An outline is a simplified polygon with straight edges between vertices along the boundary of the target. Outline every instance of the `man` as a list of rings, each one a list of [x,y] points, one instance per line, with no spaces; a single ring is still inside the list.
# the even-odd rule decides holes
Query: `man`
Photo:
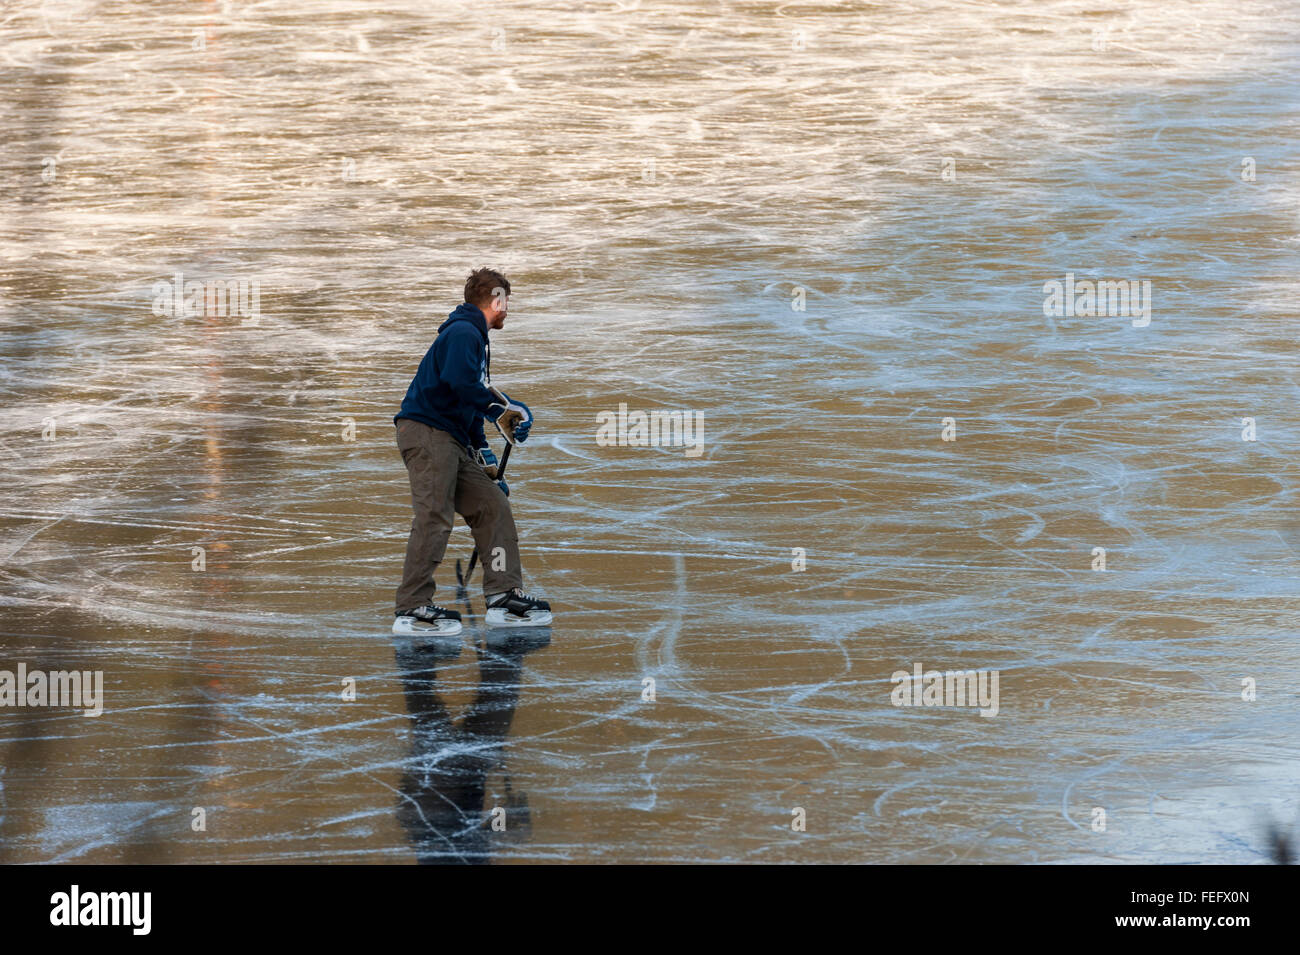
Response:
[[[395,418],[398,446],[409,473],[414,513],[401,584],[396,593],[394,633],[422,631],[452,634],[461,632],[460,613],[431,603],[436,588],[433,575],[444,556],[457,512],[469,523],[482,562],[487,624],[491,626],[539,626],[551,623],[550,603],[524,594],[516,529],[503,480],[497,480],[497,461],[485,438],[483,421],[490,418],[512,445],[527,440],[533,420],[528,407],[490,386],[489,329],[503,329],[507,315],[510,284],[500,272],[485,268],[472,271],[464,286],[464,303],[450,313],[421,362]]]

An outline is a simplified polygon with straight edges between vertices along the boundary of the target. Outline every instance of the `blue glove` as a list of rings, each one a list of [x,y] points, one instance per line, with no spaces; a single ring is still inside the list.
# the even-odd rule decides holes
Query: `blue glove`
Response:
[[[485,416],[494,423],[498,430],[510,444],[521,443],[526,440],[530,432],[532,421],[532,412],[521,402],[516,401],[494,387],[492,391],[498,400],[489,405]]]
[[[526,441],[530,433],[533,420],[533,415],[526,405],[520,401],[513,402],[523,408],[526,414],[525,420],[515,426],[514,435],[517,442],[522,443]]]
[[[498,472],[498,460],[491,448],[486,446],[474,450],[474,456],[477,462],[484,470],[490,478],[495,478]]]
[[[500,480],[496,482],[498,486],[503,492],[509,498],[509,488],[507,482],[504,480]]]

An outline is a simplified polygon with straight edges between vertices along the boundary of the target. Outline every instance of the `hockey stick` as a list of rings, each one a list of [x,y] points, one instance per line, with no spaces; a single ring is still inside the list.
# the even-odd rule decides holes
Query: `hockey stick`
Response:
[[[467,571],[462,577],[461,566],[461,561],[457,558],[456,570],[459,590],[466,590],[467,583],[471,578],[479,558],[477,544],[472,552]],[[507,443],[498,466],[496,478],[497,481],[503,480],[505,471],[513,448],[512,444]]]

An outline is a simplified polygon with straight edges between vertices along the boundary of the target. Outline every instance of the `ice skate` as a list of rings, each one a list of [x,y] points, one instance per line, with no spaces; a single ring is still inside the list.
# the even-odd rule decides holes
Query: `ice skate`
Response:
[[[549,602],[529,596],[516,588],[503,593],[488,596],[485,620],[488,627],[529,627],[550,625],[553,619]]]
[[[395,618],[392,629],[395,635],[425,635],[448,636],[460,634],[462,630],[461,614],[457,611],[430,604],[408,611],[395,613]]]

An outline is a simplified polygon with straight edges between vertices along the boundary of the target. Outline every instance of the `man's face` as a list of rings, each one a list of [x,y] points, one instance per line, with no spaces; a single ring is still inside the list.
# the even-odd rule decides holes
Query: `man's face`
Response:
[[[509,295],[494,295],[491,300],[483,309],[487,325],[491,329],[502,329],[507,316]]]

